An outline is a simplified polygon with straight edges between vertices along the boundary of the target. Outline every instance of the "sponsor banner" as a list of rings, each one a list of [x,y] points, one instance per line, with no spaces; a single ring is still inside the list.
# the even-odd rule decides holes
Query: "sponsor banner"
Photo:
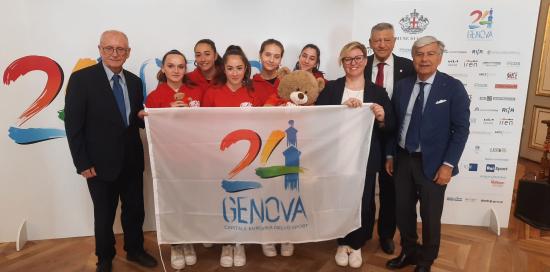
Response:
[[[352,110],[343,106],[305,107],[223,108],[149,109],[149,116],[146,121],[155,195],[157,236],[159,242],[168,244],[198,242],[231,243],[236,242],[249,243],[300,242],[320,241],[342,237],[360,226],[361,202],[374,117],[368,106]]]
[[[441,222],[455,224],[488,225],[487,209],[493,205],[498,214],[502,227],[507,225],[513,188],[515,169],[521,134],[527,89],[533,49],[533,43],[525,45],[521,41],[534,39],[540,1],[530,0],[521,2],[509,0],[497,1],[453,2],[451,7],[448,2],[431,0],[421,2],[392,0],[387,1],[357,0],[354,15],[362,14],[375,6],[377,10],[392,10],[391,14],[375,13],[368,16],[356,16],[353,37],[360,41],[368,41],[371,27],[380,22],[388,22],[394,25],[397,40],[395,54],[410,58],[412,45],[418,38],[431,34],[445,43],[445,50],[442,61],[438,69],[460,80],[465,87],[471,100],[470,133],[467,146],[480,145],[478,152],[468,147],[464,152],[459,168],[460,172],[448,186],[446,192],[448,196]],[[506,152],[496,153],[490,151],[481,144],[498,148],[498,144],[505,144]],[[483,195],[496,193],[501,202],[481,202],[480,199],[494,199]],[[522,21],[514,20],[518,10],[522,10]],[[468,169],[476,169],[471,163],[477,165],[477,173]],[[463,201],[471,198],[477,201]]]
[[[494,85],[495,89],[517,89],[518,87],[518,85],[516,84],[510,84],[498,83]]]

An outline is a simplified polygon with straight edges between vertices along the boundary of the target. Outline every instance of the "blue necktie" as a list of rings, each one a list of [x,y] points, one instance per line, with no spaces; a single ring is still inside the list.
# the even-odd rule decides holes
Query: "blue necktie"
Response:
[[[424,88],[427,83],[425,82],[418,82],[420,89],[415,101],[408,128],[405,143],[405,147],[407,151],[412,152],[416,152],[420,144],[420,133],[422,121],[423,112],[424,96]]]
[[[113,80],[113,91],[117,104],[119,110],[125,126],[127,127],[128,126],[128,122],[127,118],[126,111],[124,96],[123,90],[121,85],[120,84],[120,75],[115,74],[112,78]]]

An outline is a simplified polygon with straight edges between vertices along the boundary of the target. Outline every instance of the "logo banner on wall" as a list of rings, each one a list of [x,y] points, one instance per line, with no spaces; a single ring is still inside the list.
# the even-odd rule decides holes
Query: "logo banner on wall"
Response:
[[[381,21],[393,24],[396,41],[393,52],[402,57],[411,58],[411,51],[413,43],[423,36],[431,35],[444,42],[446,46],[438,69],[460,80],[469,94],[470,100],[470,134],[458,166],[460,171],[446,188],[444,210],[441,219],[442,223],[481,226],[488,226],[491,222],[490,214],[495,210],[500,226],[507,227],[512,203],[518,152],[520,146],[523,121],[535,41],[540,2],[536,0],[518,1],[507,0],[497,1],[439,1],[435,0],[415,1],[391,0],[387,1],[365,0],[356,0],[354,8],[358,15],[368,14],[368,16],[354,16],[353,39],[367,42],[370,37],[370,29]],[[377,10],[390,12],[369,13],[374,5]],[[522,21],[510,19],[516,17],[520,9]]]
[[[201,108],[181,108],[147,109],[146,127],[154,186],[157,237],[160,244],[207,242],[222,243],[242,242],[247,243],[304,242],[327,240],[342,237],[360,226],[361,202],[374,117],[368,106],[352,109],[342,106],[317,107]]]

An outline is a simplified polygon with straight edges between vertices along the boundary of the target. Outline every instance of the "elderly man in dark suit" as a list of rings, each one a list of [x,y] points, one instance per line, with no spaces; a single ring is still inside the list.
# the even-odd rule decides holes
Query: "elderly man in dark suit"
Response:
[[[374,53],[368,57],[368,61],[365,70],[365,78],[369,79],[377,85],[385,89],[390,99],[392,98],[393,88],[399,80],[415,74],[414,68],[411,60],[393,54],[396,39],[394,34],[394,30],[392,25],[388,23],[379,23],[372,27],[369,42],[370,46]],[[387,254],[393,254],[394,250],[394,245],[393,238],[396,230],[395,189],[393,178],[386,173],[383,169],[380,169],[378,178],[379,192],[379,200],[380,206],[378,216],[378,233],[380,246],[383,252]],[[382,153],[385,154],[385,148],[386,142],[384,137],[380,142],[382,146]],[[381,165],[384,165],[386,159],[383,155]]]
[[[417,75],[403,79],[396,85],[392,101],[396,116],[398,132],[388,149],[392,149],[395,160],[388,158],[386,168],[389,174],[394,174],[396,191],[397,223],[402,239],[402,252],[398,257],[387,261],[388,268],[401,268],[411,264],[416,264],[415,271],[430,271],[431,266],[438,255],[440,244],[441,217],[443,208],[445,190],[452,177],[458,173],[458,164],[469,134],[470,99],[462,83],[458,80],[437,70],[444,51],[444,43],[431,36],[424,36],[415,41],[412,48],[413,62]],[[420,200],[420,215],[422,219],[422,245],[418,245],[416,204]]]
[[[144,220],[143,181],[144,157],[143,148],[138,129],[144,127],[143,119],[137,115],[143,115],[143,104],[142,85],[139,77],[121,68],[130,54],[130,49],[126,35],[120,31],[110,30],[102,33],[98,47],[102,62],[73,73],[69,79],[65,104],[65,125],[70,151],[78,174],[86,178],[94,209],[94,225],[96,248],[96,254],[98,258],[97,271],[111,271],[113,259],[115,255],[115,239],[113,231],[113,225],[119,197],[122,203],[121,221],[124,233],[124,246],[128,260],[147,267],[157,266],[157,261],[144,250],[142,225]]]

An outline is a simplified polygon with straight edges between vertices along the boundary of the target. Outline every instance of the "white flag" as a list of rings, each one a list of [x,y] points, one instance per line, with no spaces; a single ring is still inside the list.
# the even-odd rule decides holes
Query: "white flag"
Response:
[[[147,109],[146,127],[153,178],[158,242],[162,244],[193,243],[268,243],[291,242],[295,243],[328,240],[344,236],[360,226],[361,202],[374,117],[367,103],[363,107],[354,109],[342,106],[230,108],[179,108]]]

